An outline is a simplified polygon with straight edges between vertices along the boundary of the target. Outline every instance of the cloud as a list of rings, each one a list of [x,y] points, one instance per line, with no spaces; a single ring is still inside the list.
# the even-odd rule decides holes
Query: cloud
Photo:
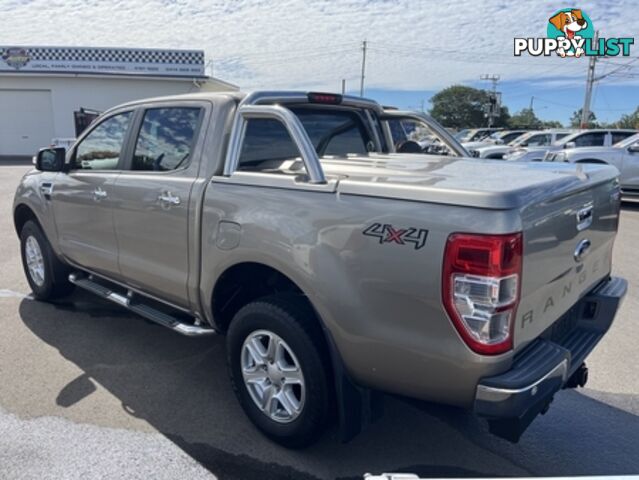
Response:
[[[337,90],[344,77],[350,89],[357,90],[361,65],[361,41],[368,40],[366,83],[369,88],[434,90],[454,83],[477,81],[481,73],[497,73],[509,81],[563,77],[568,81],[585,76],[587,59],[513,57],[514,36],[545,36],[548,18],[558,8],[556,3],[534,1],[506,2],[467,0],[440,2],[409,0],[319,0],[208,0],[122,0],[118,1],[84,0],[0,0],[0,17],[4,19],[0,34],[0,44],[182,48],[203,49],[212,62],[215,76],[240,85],[243,89],[266,88],[319,88]],[[634,14],[634,6],[630,0],[580,2],[603,36],[624,36],[639,31],[639,15]]]

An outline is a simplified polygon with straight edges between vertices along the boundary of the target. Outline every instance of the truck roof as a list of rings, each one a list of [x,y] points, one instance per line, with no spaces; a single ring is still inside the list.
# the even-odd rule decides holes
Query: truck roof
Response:
[[[235,102],[240,102],[248,99],[249,103],[268,103],[274,99],[288,100],[289,102],[298,101],[301,103],[320,103],[336,105],[349,105],[367,107],[383,112],[383,107],[374,100],[361,97],[331,93],[303,91],[290,91],[286,90],[278,91],[261,91],[243,92],[234,91],[216,92],[204,92],[181,94],[141,99],[124,103],[110,109],[108,111],[124,107],[137,105],[145,103],[172,101],[207,100],[213,100],[222,98],[226,98]]]

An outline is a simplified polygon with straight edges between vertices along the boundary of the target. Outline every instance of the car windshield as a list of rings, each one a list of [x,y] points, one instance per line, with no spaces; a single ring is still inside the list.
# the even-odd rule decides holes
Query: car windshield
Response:
[[[625,148],[637,142],[639,142],[639,133],[624,139],[614,144],[614,147],[621,148]]]
[[[460,142],[464,142],[469,140],[473,135],[475,131],[476,130],[468,129],[462,129],[453,136]]]
[[[532,136],[537,134],[539,132],[529,132],[520,136],[510,143],[511,146],[521,146],[523,142],[524,143]]]

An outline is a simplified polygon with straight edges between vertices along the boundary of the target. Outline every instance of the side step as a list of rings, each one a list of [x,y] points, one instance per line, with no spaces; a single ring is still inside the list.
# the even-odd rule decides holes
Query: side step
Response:
[[[79,272],[75,272],[69,275],[69,281],[77,286],[103,298],[111,301],[130,310],[147,319],[187,336],[200,336],[216,334],[215,330],[208,326],[200,325],[199,320],[184,314],[173,312],[171,308],[154,300],[150,299],[123,287],[115,285],[108,281],[90,274],[86,275]]]

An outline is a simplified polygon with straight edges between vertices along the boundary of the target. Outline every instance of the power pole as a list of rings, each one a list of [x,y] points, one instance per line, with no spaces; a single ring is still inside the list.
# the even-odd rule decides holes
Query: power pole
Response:
[[[531,96],[530,104],[529,109],[532,113],[533,111],[533,106],[534,100],[534,96]]]
[[[341,92],[343,96],[345,94],[346,86],[346,79],[342,79],[341,85]]]
[[[492,127],[493,122],[493,118],[499,117],[500,103],[498,98],[497,85],[500,79],[500,75],[490,74],[482,74],[479,79],[492,82],[492,92],[490,92],[490,103],[487,107],[486,115],[488,118],[488,128]]]
[[[593,86],[595,79],[595,65],[597,57],[594,55],[589,57],[589,62],[586,85],[585,95],[580,124],[580,128],[587,128],[589,123],[591,102]],[[598,31],[596,31],[594,38],[594,45],[598,45]]]
[[[368,41],[364,40],[362,46],[362,65],[361,74],[360,93],[360,97],[364,97],[364,86],[365,72],[366,60],[367,42]]]

